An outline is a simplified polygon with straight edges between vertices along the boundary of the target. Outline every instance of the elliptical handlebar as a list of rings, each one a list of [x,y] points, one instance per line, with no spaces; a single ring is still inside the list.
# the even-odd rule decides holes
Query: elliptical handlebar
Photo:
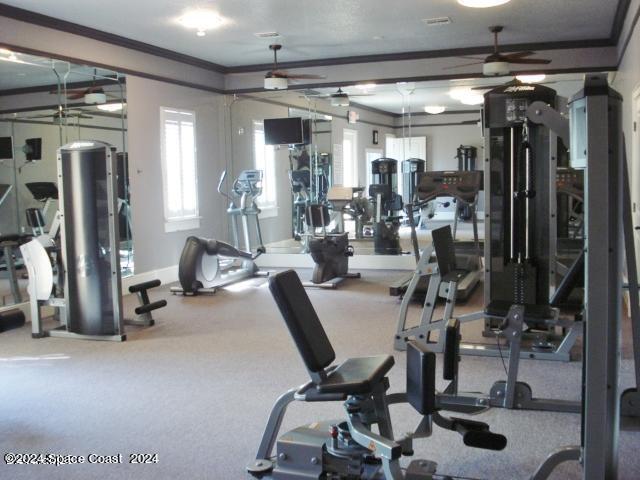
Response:
[[[217,191],[231,201],[233,201],[233,200],[228,193],[222,190],[222,187],[226,178],[226,176],[227,172],[225,168],[222,173],[219,180],[217,187]]]

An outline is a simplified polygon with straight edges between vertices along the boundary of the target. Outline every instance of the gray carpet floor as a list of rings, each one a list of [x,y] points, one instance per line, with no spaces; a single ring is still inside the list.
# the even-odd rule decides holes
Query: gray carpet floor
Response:
[[[0,479],[244,479],[244,468],[255,454],[270,408],[279,394],[306,381],[308,377],[263,279],[254,279],[209,297],[184,298],[170,295],[167,288],[153,292],[154,298],[167,297],[168,307],[156,313],[157,325],[149,329],[131,329],[127,343],[93,342],[52,338],[32,340],[28,327],[0,334],[0,452],[76,455],[123,455],[125,463],[117,465],[6,465],[0,459]],[[508,448],[500,453],[464,448],[459,435],[436,428],[432,437],[415,442],[416,457],[438,461],[442,473],[493,479],[526,479],[549,453],[561,446],[579,442],[579,415],[492,409],[480,417],[509,438]],[[390,376],[391,391],[404,390],[404,353],[394,352],[392,342],[399,305],[397,299],[387,295],[387,283],[398,273],[365,271],[361,280],[349,280],[337,291],[309,290],[309,294],[335,348],[338,358],[386,353],[395,355],[396,364]],[[530,360],[522,361],[521,379],[530,383],[536,396],[577,399],[580,381],[580,362],[561,364]],[[461,389],[486,392],[494,380],[505,377],[500,358],[462,358]],[[620,479],[640,479],[640,432],[624,429],[620,436]],[[343,413],[340,404],[292,404],[283,425],[288,429],[315,419],[339,418]],[[413,429],[420,419],[410,407],[394,406],[392,410],[396,435]],[[628,324],[623,335],[625,342],[622,382],[626,387],[632,383]],[[158,453],[158,464],[127,464],[129,453]],[[558,479],[581,478],[578,465],[566,465],[553,476]],[[479,326],[467,326],[464,333],[466,340],[479,339]],[[481,295],[479,288],[472,300],[460,312],[477,310]],[[129,296],[124,301],[130,312],[135,304]]]

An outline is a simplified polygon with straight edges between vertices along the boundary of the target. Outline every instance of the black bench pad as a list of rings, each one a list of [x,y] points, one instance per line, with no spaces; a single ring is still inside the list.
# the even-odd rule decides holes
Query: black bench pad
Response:
[[[370,393],[375,385],[381,382],[384,377],[394,365],[394,357],[386,355],[355,358],[348,359],[329,374],[328,378],[317,385],[317,390],[321,393],[341,393],[349,395]]]

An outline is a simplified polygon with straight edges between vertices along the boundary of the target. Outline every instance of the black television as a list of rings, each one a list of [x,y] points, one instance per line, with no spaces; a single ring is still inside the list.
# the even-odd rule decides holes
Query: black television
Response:
[[[264,119],[265,145],[280,145],[307,144],[310,140],[310,124],[309,120],[304,120],[300,117],[286,117],[288,118]]]
[[[12,137],[0,137],[0,160],[13,159],[13,142]]]
[[[30,138],[25,140],[26,147],[26,153],[25,151],[26,159],[29,161],[41,160],[42,142],[42,138]]]

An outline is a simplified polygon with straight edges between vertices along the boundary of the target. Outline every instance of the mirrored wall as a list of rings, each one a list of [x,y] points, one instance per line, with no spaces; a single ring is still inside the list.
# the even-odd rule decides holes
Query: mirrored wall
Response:
[[[416,175],[422,171],[482,170],[484,143],[481,118],[484,92],[515,79],[502,77],[376,85],[372,84],[297,90],[293,84],[285,91],[264,92],[239,96],[232,108],[233,163],[238,168],[272,168],[273,172],[265,174],[265,182],[272,182],[270,195],[275,199],[261,218],[267,253],[308,253],[307,241],[310,236],[347,232],[357,255],[414,255],[406,206],[414,200]],[[414,210],[418,241],[423,246],[433,228],[456,222],[457,240],[473,240],[472,214],[466,209],[460,212],[454,198],[441,197]],[[270,145],[266,120],[302,118],[305,137],[300,143],[293,145],[280,144]],[[582,74],[564,74],[534,80],[550,84],[562,97],[569,97],[580,88]],[[307,205],[319,202],[328,206],[330,219],[325,228],[312,228],[305,213]],[[399,244],[395,247],[375,245],[375,230],[381,221],[398,232]],[[480,240],[483,236],[483,193],[479,190],[476,207]],[[273,158],[273,166],[254,160],[263,157]],[[255,126],[260,124],[260,141],[256,140]]]
[[[25,272],[19,250],[19,244],[32,236],[53,235],[54,221],[58,207],[56,151],[60,146],[79,140],[99,140],[116,147],[118,161],[118,194],[121,266],[123,276],[134,272],[134,255],[131,233],[130,199],[128,181],[126,94],[125,77],[120,73],[87,65],[81,65],[53,59],[0,50],[0,174],[0,300],[0,307],[27,300]]]

